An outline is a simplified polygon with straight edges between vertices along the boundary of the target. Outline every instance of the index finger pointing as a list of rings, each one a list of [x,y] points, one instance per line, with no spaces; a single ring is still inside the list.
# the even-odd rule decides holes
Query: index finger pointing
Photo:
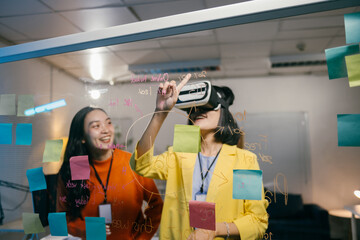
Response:
[[[177,87],[177,91],[180,92],[180,91],[187,83],[190,79],[191,78],[191,74],[189,72],[185,77],[179,84]]]

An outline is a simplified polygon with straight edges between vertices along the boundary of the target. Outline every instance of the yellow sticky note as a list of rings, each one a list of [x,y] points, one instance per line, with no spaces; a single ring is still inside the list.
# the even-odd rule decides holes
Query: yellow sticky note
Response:
[[[16,94],[0,94],[0,115],[15,115],[16,113],[16,104],[15,98],[16,100]]]
[[[189,125],[175,125],[174,129],[173,150],[176,152],[199,153],[201,149],[201,141],[200,128],[199,126]]]
[[[58,139],[54,140],[47,140],[45,145],[45,149],[43,155],[43,162],[56,162],[60,161],[62,149],[63,147],[63,140],[61,139]]]
[[[33,95],[18,95],[17,115],[18,116],[27,116],[24,114],[25,110],[29,109],[34,108],[34,99]]]
[[[360,86],[360,54],[355,54],[357,55],[346,56],[345,58],[348,75],[349,82],[349,86],[351,87]]]

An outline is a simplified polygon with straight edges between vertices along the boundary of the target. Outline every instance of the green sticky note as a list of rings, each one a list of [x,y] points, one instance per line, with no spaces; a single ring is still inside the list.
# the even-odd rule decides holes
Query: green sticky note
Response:
[[[0,94],[0,115],[15,115],[16,113],[15,108],[16,110],[16,95],[14,94]]]
[[[23,225],[25,234],[29,234],[45,232],[45,230],[41,223],[39,216],[39,214],[35,213],[23,213],[22,216]]]
[[[336,48],[326,49],[325,52],[327,63],[329,78],[330,79],[344,78],[348,76],[347,73],[346,65],[345,60],[345,56],[347,56],[360,53],[358,44],[355,45],[352,45],[337,47]]]
[[[189,125],[175,125],[174,132],[173,147],[173,151],[178,152],[197,153],[201,151],[201,141],[200,128],[199,126]]]
[[[357,55],[346,56],[345,58],[348,75],[349,85],[351,87],[360,86],[360,54],[355,54]]]
[[[43,162],[56,162],[60,161],[63,144],[63,140],[61,139],[57,139],[55,140],[47,140],[45,145],[45,149],[43,155]]]
[[[345,147],[360,147],[360,114],[339,114],[337,115],[338,135],[338,146]]]
[[[18,95],[17,115],[18,116],[27,116],[24,114],[25,110],[29,109],[34,108],[34,99],[33,95]]]
[[[345,14],[344,17],[345,33],[346,39],[346,43],[348,44],[355,43],[359,43],[360,41],[360,12],[356,12],[356,13]]]

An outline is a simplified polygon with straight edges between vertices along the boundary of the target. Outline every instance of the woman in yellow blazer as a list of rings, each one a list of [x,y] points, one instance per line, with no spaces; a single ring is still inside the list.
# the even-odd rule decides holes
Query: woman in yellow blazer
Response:
[[[217,91],[225,103],[214,109],[204,109],[198,108],[190,114],[190,122],[200,127],[202,139],[201,144],[201,150],[199,154],[194,153],[174,152],[172,147],[162,154],[157,156],[153,156],[153,143],[167,115],[168,111],[172,109],[176,102],[180,91],[190,78],[189,73],[177,87],[175,81],[161,83],[158,92],[155,112],[146,130],[138,143],[130,161],[131,167],[139,174],[145,177],[167,180],[166,192],[160,227],[160,239],[195,239],[199,240],[218,239],[261,239],[268,227],[268,215],[266,211],[268,205],[262,190],[262,200],[241,200],[232,198],[233,169],[259,169],[256,155],[248,151],[235,147],[240,135],[227,132],[226,128],[237,128],[237,125],[228,109],[234,98],[232,91],[226,87],[216,87]],[[189,200],[200,200],[215,203],[216,231],[191,228],[189,222]],[[218,132],[218,126],[226,127],[222,133]]]

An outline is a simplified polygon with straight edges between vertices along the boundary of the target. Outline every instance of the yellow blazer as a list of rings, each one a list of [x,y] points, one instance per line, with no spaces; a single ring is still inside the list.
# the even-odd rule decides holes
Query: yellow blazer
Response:
[[[190,226],[189,221],[189,201],[192,200],[192,192],[193,172],[197,156],[197,153],[190,153],[174,152],[172,147],[169,147],[167,151],[162,154],[157,156],[153,156],[153,147],[138,159],[136,149],[129,162],[133,170],[145,177],[167,180],[165,198],[160,227],[160,239],[186,239],[193,230]],[[235,223],[239,231],[242,240],[251,239],[261,239],[267,229],[268,223],[268,216],[266,209],[268,205],[268,201],[264,197],[264,191],[262,191],[262,200],[240,200],[232,198],[233,180],[233,169],[259,169],[256,155],[246,150],[243,150],[234,146],[223,144],[209,186],[206,201],[215,203],[215,208],[216,222],[231,222]]]

